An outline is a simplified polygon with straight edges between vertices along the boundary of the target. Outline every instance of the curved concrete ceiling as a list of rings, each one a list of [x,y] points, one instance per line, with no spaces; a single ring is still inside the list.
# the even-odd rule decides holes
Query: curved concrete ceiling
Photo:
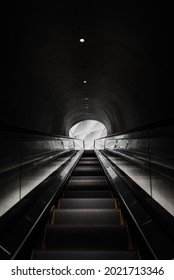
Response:
[[[170,8],[173,2],[168,0],[168,4],[154,4],[143,1],[116,1],[113,7],[106,3],[97,5],[87,3],[73,6],[62,6],[61,4],[41,6],[23,4],[7,6],[3,12],[5,28],[5,36],[4,40],[5,50],[5,82],[4,93],[1,98],[1,123],[47,132],[67,135],[70,128],[76,123],[88,119],[95,119],[106,125],[109,134],[114,133],[173,116],[171,77],[171,54],[172,14]],[[84,38],[86,42],[80,43],[80,38]]]

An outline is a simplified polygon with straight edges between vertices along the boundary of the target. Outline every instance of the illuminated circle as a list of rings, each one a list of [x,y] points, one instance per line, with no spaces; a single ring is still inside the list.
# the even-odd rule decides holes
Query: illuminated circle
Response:
[[[69,132],[69,137],[76,138],[84,140],[85,148],[86,149],[93,149],[94,147],[94,140],[99,138],[107,136],[107,130],[104,124],[95,120],[84,120],[86,121],[82,121],[76,124],[72,127],[71,128]],[[88,115],[88,113],[85,114]]]

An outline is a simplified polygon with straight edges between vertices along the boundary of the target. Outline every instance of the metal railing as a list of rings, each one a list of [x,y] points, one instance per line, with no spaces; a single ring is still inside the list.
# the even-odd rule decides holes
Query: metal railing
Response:
[[[129,176],[146,192],[165,209],[172,215],[174,215],[174,118],[163,121],[125,132],[112,135],[99,139],[95,139],[95,149],[105,152],[110,159],[123,171]]]
[[[57,135],[53,135],[36,131],[6,126],[0,126],[0,216],[1,216],[39,184],[47,176],[66,161],[72,153],[84,148],[84,144],[83,140]]]

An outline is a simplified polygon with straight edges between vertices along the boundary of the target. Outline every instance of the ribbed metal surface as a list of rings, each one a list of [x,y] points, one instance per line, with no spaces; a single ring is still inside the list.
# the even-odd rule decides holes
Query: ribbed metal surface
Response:
[[[95,157],[96,159],[96,156],[94,150],[85,150],[82,156],[83,158],[86,157]]]
[[[81,161],[89,161],[87,160],[92,161],[96,161],[97,159],[97,161],[99,160],[95,157],[97,156],[82,156],[80,160]]]
[[[84,260],[135,260],[139,258],[137,252],[133,251],[34,251],[33,254],[32,259],[35,260]]]
[[[60,208],[65,209],[101,209],[111,209],[115,207],[115,200],[110,198],[104,199],[97,199],[91,198],[93,199],[60,199]]]
[[[92,175],[88,176],[76,176],[72,175],[70,179],[70,181],[75,180],[80,180],[78,181],[83,180],[83,181],[88,180],[105,180],[107,183],[106,176],[102,176],[104,175],[100,176],[96,175],[95,177],[95,175],[91,176]]]
[[[120,223],[120,213],[118,210],[114,209],[80,209],[82,210],[76,209],[58,209],[54,211],[54,224],[65,225],[89,225],[93,226],[98,225],[115,225]]]
[[[108,190],[108,186],[105,184],[96,184],[91,181],[91,182],[88,183],[90,184],[85,183],[87,184],[83,184],[77,183],[79,184],[73,184],[67,185],[67,188],[65,188],[69,191],[97,191],[106,190],[104,191]]]
[[[112,192],[110,191],[65,191],[64,193],[64,197],[67,198],[111,198],[112,196]]]
[[[82,226],[60,225],[47,225],[45,235],[45,249],[58,250],[128,250],[128,244],[127,231],[125,225],[119,225],[109,226],[105,225],[93,226],[86,226],[80,225]]]
[[[77,166],[73,172],[73,175],[83,176],[87,175],[91,176],[89,175],[93,176],[92,175],[98,176],[96,175],[102,175],[104,174],[103,170],[101,166]]]
[[[101,166],[98,160],[85,160],[83,159],[78,162],[78,166],[85,166],[83,165],[88,166]]]
[[[109,186],[108,182],[104,179],[89,179],[91,178],[83,180],[81,179],[82,180],[75,179],[77,180],[72,180],[70,179],[67,185],[68,186],[82,185],[87,186],[104,186],[108,188],[109,188]]]

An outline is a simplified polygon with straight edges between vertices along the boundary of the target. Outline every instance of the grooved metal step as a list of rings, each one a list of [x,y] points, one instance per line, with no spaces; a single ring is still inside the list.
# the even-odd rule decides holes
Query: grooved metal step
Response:
[[[68,198],[66,199],[60,199],[60,208],[65,209],[111,209],[115,208],[115,199],[111,198],[103,199],[97,199],[93,198],[89,199],[72,199]]]
[[[53,222],[54,224],[65,225],[82,225],[80,226],[87,225],[95,226],[98,225],[113,225],[120,224],[120,214],[119,210],[113,209],[56,209],[53,214]]]
[[[104,173],[104,172],[101,166],[78,166],[77,164],[77,166],[73,172],[73,175],[83,176],[88,175],[88,176],[97,175],[103,175]]]
[[[72,180],[70,179],[68,182],[67,186],[81,185],[88,186],[97,186],[95,185],[100,186],[107,186],[105,187],[109,188],[109,185],[107,181],[102,179],[97,179],[99,180],[93,179],[89,179],[91,178],[84,180],[80,179],[79,181],[78,179],[74,180],[76,179]]]
[[[125,225],[115,225],[109,226],[105,225],[91,226],[82,226],[60,225],[47,225],[45,232],[45,249],[48,250],[107,250],[128,250],[128,244],[127,231]]]
[[[94,161],[98,160],[96,156],[90,156],[92,157],[88,156],[83,156],[83,154],[80,160],[80,161],[83,160],[81,161],[86,161],[91,160],[89,161]]]
[[[94,150],[84,150],[82,157],[95,157],[96,159],[96,155]]]
[[[78,166],[85,166],[83,165],[88,166],[101,166],[98,160],[82,160],[84,159],[81,160],[78,162]]]
[[[94,184],[96,183],[92,181],[88,182],[90,181],[82,183],[78,182],[74,182],[73,184],[68,184],[66,188],[67,191],[105,191],[109,189],[107,188],[109,188],[107,184]]]
[[[72,175],[70,178],[70,181],[76,180],[80,181],[81,180],[85,181],[86,180],[97,180],[95,181],[99,180],[103,180],[107,182],[108,182],[106,178],[107,177],[103,175],[101,176],[96,175],[95,177],[95,175],[89,176],[84,175],[86,176],[76,176]]]
[[[65,191],[64,194],[64,198],[111,198],[112,196],[112,192],[110,191]]]
[[[34,251],[33,252],[32,259],[35,260],[137,260],[140,258],[139,257],[136,251],[42,251],[36,250]]]

